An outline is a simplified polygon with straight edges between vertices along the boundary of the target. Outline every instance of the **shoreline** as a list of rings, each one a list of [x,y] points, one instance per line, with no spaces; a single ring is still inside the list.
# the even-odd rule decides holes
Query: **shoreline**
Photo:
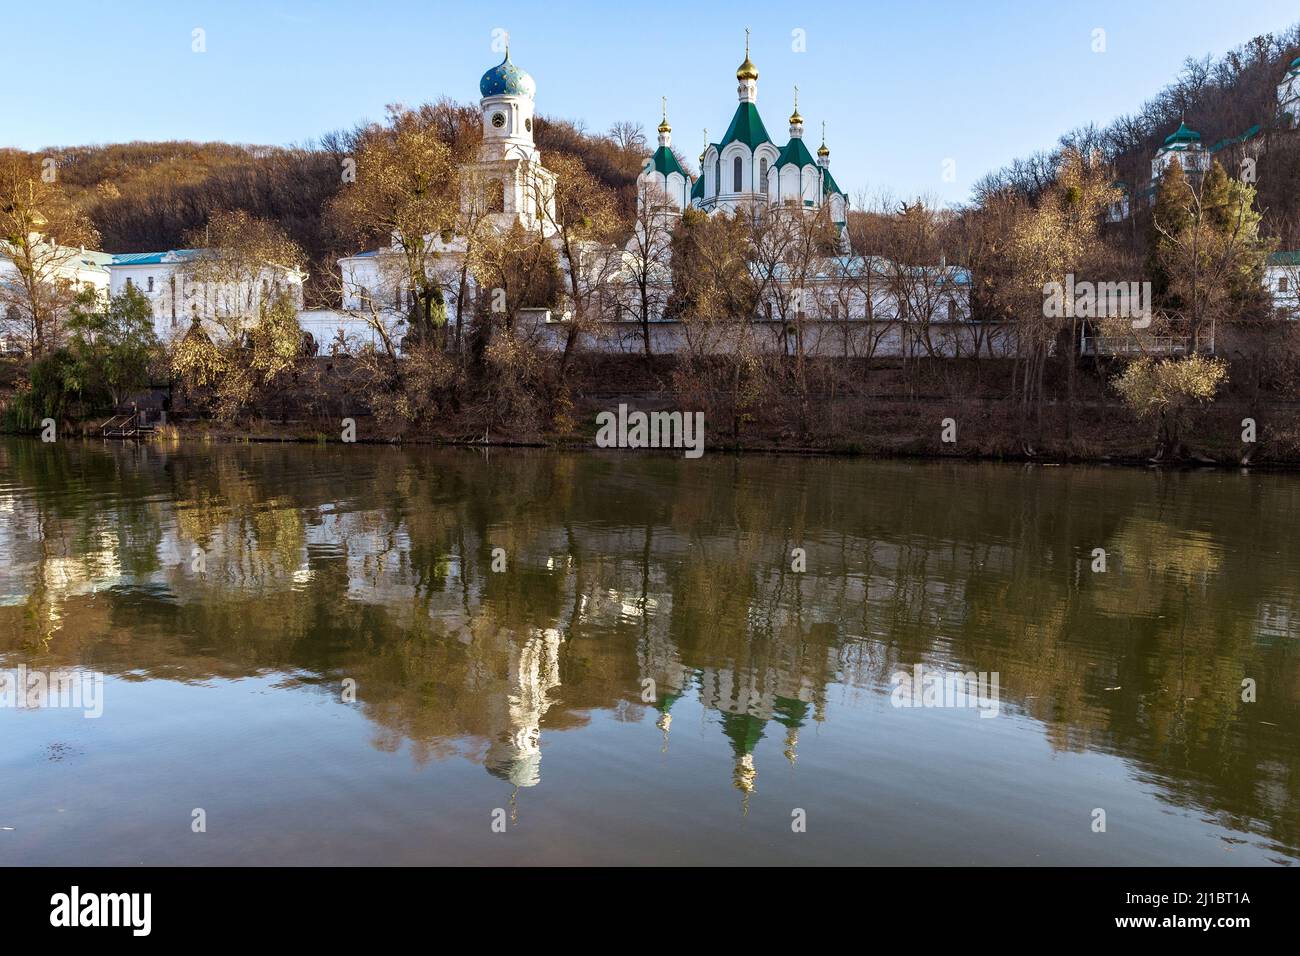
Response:
[[[852,458],[886,461],[965,462],[988,462],[1056,467],[1075,466],[1106,466],[1184,470],[1231,470],[1246,469],[1285,473],[1300,473],[1300,459],[1253,457],[1248,463],[1226,456],[1215,457],[1205,454],[1162,460],[1149,455],[1121,453],[1090,455],[1049,452],[1030,454],[1010,450],[993,452],[978,450],[944,452],[902,447],[869,447],[853,442],[827,445],[785,444],[759,440],[751,442],[706,443],[707,451],[735,456],[770,456]],[[309,434],[291,430],[275,433],[203,427],[196,429],[167,425],[168,433],[124,438],[107,438],[94,434],[92,429],[79,429],[66,436],[77,440],[162,445],[225,444],[364,445],[374,447],[441,447],[471,449],[529,449],[596,453],[619,452],[660,456],[683,457],[680,449],[644,448],[601,448],[591,439],[564,437],[551,440],[512,438],[482,440],[424,435],[386,438],[361,436],[349,442],[317,431]],[[0,437],[39,440],[39,432],[0,431]]]

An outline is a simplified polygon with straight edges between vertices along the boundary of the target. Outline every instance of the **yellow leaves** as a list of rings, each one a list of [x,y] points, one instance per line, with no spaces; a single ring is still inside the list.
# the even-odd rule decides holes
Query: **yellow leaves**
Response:
[[[1130,409],[1140,418],[1149,418],[1169,408],[1179,408],[1212,401],[1221,385],[1227,381],[1227,363],[1221,359],[1197,354],[1178,359],[1159,361],[1144,357],[1132,363],[1114,382],[1114,386]]]
[[[189,385],[203,387],[213,385],[228,368],[227,358],[199,326],[195,324],[174,349],[171,360],[171,367],[174,373]]]

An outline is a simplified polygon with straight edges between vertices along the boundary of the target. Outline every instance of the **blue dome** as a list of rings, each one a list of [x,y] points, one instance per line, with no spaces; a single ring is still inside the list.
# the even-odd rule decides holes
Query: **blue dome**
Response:
[[[502,95],[526,96],[532,98],[535,93],[535,83],[530,75],[513,64],[510,60],[509,51],[507,47],[505,59],[498,65],[488,70],[480,79],[480,92],[483,97]]]

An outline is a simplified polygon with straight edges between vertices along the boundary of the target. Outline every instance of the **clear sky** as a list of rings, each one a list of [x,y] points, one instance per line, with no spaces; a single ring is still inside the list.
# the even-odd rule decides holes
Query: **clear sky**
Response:
[[[1260,33],[1281,30],[1300,17],[1296,0],[1133,0],[1075,3],[1062,0],[954,0],[950,2],[689,3],[539,2],[392,0],[123,0],[6,3],[0,16],[0,62],[11,79],[0,86],[0,144],[25,148],[155,139],[219,140],[267,144],[304,143],[327,131],[379,118],[390,101],[413,105],[442,96],[476,102],[478,76],[501,58],[491,50],[493,29],[509,30],[513,60],[536,79],[538,112],[578,120],[595,132],[627,118],[643,123],[652,141],[665,95],[676,144],[693,160],[700,151],[705,126],[714,141],[723,133],[736,105],[735,69],[743,57],[744,27],[752,29],[751,55],[760,72],[758,107],[774,140],[784,143],[795,83],[808,137],[817,141],[825,119],[836,180],[853,196],[862,188],[962,202],[981,174],[1043,147],[1074,126],[1132,111],[1175,77],[1185,56],[1218,55]],[[203,29],[207,52],[193,52],[195,28]],[[1105,52],[1092,52],[1096,28],[1105,30]],[[807,50],[796,52],[795,30],[803,31]]]

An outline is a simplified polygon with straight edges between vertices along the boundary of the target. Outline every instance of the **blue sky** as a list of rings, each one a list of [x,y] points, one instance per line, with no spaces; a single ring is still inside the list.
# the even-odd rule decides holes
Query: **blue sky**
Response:
[[[563,3],[259,0],[6,3],[0,57],[9,75],[28,78],[0,88],[0,144],[25,148],[149,139],[187,139],[289,145],[381,115],[387,102],[413,104],[443,96],[477,101],[479,75],[501,58],[490,49],[494,27],[510,31],[513,60],[535,76],[538,112],[582,121],[593,131],[625,119],[640,121],[653,138],[662,96],[667,96],[675,143],[694,159],[706,128],[716,141],[736,108],[734,69],[743,57],[744,27],[752,28],[752,57],[760,71],[758,106],[771,135],[784,143],[794,83],[810,139],[826,120],[833,170],[840,185],[855,196],[861,188],[961,202],[978,176],[1034,149],[1049,147],[1066,129],[1136,109],[1176,75],[1185,56],[1222,53],[1258,34],[1283,29],[1300,16],[1295,0],[1204,0],[1068,3],[1057,0],[858,3]],[[193,29],[205,30],[206,53],[192,52]],[[1105,29],[1105,53],[1092,52],[1095,28]],[[804,30],[806,52],[792,50],[794,30]],[[952,159],[955,179],[944,180],[944,161]]]

